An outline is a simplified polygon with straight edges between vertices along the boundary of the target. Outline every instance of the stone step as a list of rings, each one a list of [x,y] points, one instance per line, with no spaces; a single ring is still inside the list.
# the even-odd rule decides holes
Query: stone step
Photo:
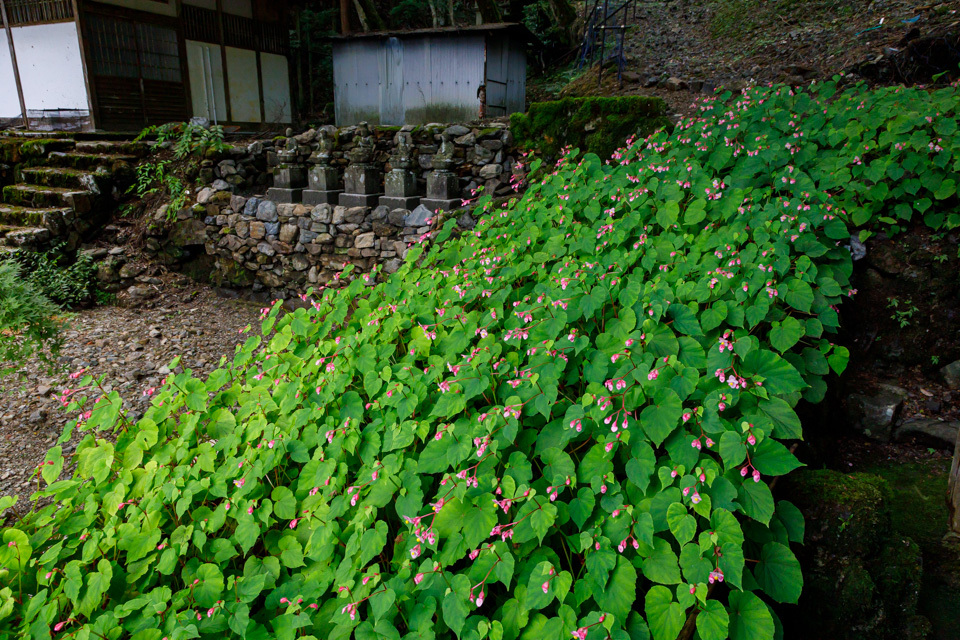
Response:
[[[79,153],[107,155],[126,155],[138,157],[143,157],[149,154],[151,149],[151,144],[147,142],[90,140],[92,141],[77,141],[75,147],[75,151]]]
[[[20,170],[23,183],[49,187],[66,188],[81,191],[85,190],[98,191],[97,182],[92,172],[66,168],[33,167]]]
[[[43,227],[53,230],[61,228],[63,218],[72,212],[70,208],[30,208],[12,205],[0,205],[0,225],[14,226]]]
[[[103,167],[112,171],[135,164],[138,160],[137,156],[126,154],[97,154],[74,152],[53,152],[48,155],[47,166],[81,169],[92,169]]]
[[[0,246],[13,247],[38,247],[51,239],[51,233],[47,228],[33,227],[20,227],[0,225]]]
[[[92,207],[95,195],[92,191],[56,187],[52,187],[24,184],[15,184],[3,188],[3,201],[8,204],[20,206],[37,208],[58,207],[69,207],[81,214],[88,212]]]

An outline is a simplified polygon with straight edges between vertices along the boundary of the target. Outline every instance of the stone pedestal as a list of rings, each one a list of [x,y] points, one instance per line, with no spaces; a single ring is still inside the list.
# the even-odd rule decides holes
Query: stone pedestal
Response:
[[[302,199],[303,188],[306,184],[306,167],[291,160],[288,153],[284,152],[281,154],[281,162],[273,168],[273,186],[267,190],[267,198],[277,203],[299,203]]]
[[[385,195],[379,199],[379,203],[394,209],[402,209],[413,210],[420,202],[420,198],[417,194],[417,183],[416,176],[412,171],[401,169],[394,169],[385,176]]]
[[[449,211],[462,207],[462,200],[459,196],[459,178],[449,170],[434,170],[429,173],[427,179],[427,196],[420,202],[431,211],[440,210]]]
[[[352,164],[346,168],[344,179],[345,191],[339,197],[339,205],[350,207],[358,206],[375,207],[379,199],[384,194],[381,190],[382,172],[374,166],[363,164]]]
[[[309,205],[326,204],[337,205],[339,196],[343,191],[340,180],[339,172],[335,167],[316,165],[309,170],[308,177],[308,187],[303,193],[303,203]]]

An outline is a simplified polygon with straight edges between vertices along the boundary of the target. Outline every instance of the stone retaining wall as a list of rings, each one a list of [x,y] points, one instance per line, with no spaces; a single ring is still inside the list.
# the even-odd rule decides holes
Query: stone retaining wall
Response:
[[[183,266],[192,261],[207,255],[206,274],[217,284],[265,290],[286,298],[310,287],[331,283],[349,263],[365,273],[380,263],[388,274],[399,268],[409,246],[423,240],[434,226],[436,215],[421,205],[414,210],[318,205],[312,208],[301,204],[277,204],[259,197],[232,196],[228,201],[210,202],[205,206],[182,210],[163,235],[157,234],[147,239],[146,249],[168,264]],[[469,212],[459,212],[458,224],[467,230],[476,224]]]

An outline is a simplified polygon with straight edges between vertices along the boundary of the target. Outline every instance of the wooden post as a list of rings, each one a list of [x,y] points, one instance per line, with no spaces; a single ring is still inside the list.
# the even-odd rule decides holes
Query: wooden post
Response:
[[[21,82],[13,39],[12,32],[7,15],[5,0],[0,0],[0,14],[2,14],[3,25],[6,32],[13,70],[21,111],[24,128],[29,130],[29,124]]]
[[[958,434],[948,484],[948,494],[947,498],[949,513],[949,521],[948,525],[949,531],[955,535],[960,536],[960,431]]]
[[[349,12],[350,4],[349,0],[340,0],[340,12],[341,34],[346,35],[351,34],[350,25]]]

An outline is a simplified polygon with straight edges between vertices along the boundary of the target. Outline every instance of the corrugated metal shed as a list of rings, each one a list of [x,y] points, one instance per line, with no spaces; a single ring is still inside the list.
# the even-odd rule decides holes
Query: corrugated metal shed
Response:
[[[525,109],[526,45],[529,33],[519,25],[480,25],[458,29],[447,28],[401,32],[370,33],[333,39],[333,59],[336,123],[341,126],[355,124],[361,121],[384,125],[423,124],[477,119],[479,112],[478,90],[481,84],[486,86],[487,116],[500,116]]]

